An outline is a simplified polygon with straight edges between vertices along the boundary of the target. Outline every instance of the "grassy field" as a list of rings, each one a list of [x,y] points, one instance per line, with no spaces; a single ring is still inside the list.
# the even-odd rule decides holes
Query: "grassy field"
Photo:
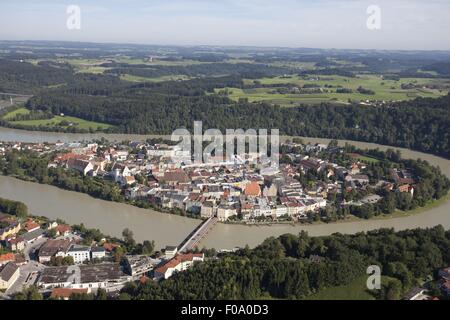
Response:
[[[420,78],[403,78],[399,81],[391,80],[384,80],[380,76],[372,75],[360,75],[354,78],[332,75],[328,76],[313,76],[305,78],[298,76],[263,78],[256,80],[246,80],[243,82],[247,84],[280,85],[286,85],[291,84],[300,88],[306,84],[313,84],[319,86],[324,91],[319,93],[294,94],[274,93],[275,87],[246,89],[228,88],[230,98],[236,101],[241,98],[246,98],[251,102],[263,101],[284,106],[288,106],[297,103],[311,103],[332,102],[345,104],[350,101],[380,100],[390,101],[409,100],[418,97],[439,97],[447,94],[448,90],[441,91],[422,87],[426,85],[439,84],[446,84],[450,89],[450,83],[444,79]],[[362,94],[356,91],[359,86],[374,91],[375,95],[370,95]],[[353,90],[353,93],[337,93],[336,91],[338,86]],[[414,84],[419,88],[405,89],[401,88],[402,84]],[[222,91],[217,88],[216,92]]]
[[[66,116],[54,116],[53,118],[49,119],[32,120],[10,121],[11,124],[31,127],[36,126],[43,126],[51,128],[64,128],[75,127],[81,129],[90,130],[88,129],[97,130],[104,130],[113,127],[112,125],[97,122],[89,121],[74,117]],[[21,114],[28,114],[31,112],[25,108],[20,108],[11,112],[10,112],[3,116],[3,119],[8,120],[13,119],[16,115]]]
[[[157,82],[172,81],[187,80],[191,79],[187,76],[183,75],[175,75],[156,77],[153,78],[136,76],[128,74],[125,74],[120,76],[121,79],[126,81],[133,82]]]
[[[9,120],[12,119],[18,115],[24,115],[29,114],[29,110],[25,108],[20,108],[15,110],[14,110],[10,112],[3,116],[4,121],[5,120]]]
[[[367,276],[363,276],[356,279],[349,284],[344,286],[340,286],[327,288],[321,291],[306,298],[306,300],[375,300],[375,297],[371,294],[367,288],[366,284],[367,280]],[[389,277],[382,276],[381,281],[382,284],[390,279]]]

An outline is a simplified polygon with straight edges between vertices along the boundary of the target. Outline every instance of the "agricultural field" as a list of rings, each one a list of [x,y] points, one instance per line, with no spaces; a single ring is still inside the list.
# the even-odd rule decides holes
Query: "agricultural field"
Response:
[[[170,75],[158,77],[151,78],[149,77],[142,77],[128,74],[124,74],[120,76],[121,80],[132,82],[155,82],[174,81],[187,80],[191,79],[188,76],[184,75]]]
[[[4,115],[3,119],[9,122],[14,125],[22,126],[37,127],[41,126],[51,128],[61,128],[66,129],[71,127],[75,127],[78,129],[90,130],[99,131],[114,127],[111,125],[97,122],[89,121],[74,117],[66,116],[55,116],[50,119],[28,120],[22,120],[14,121],[15,116],[20,115],[25,115],[30,113],[29,109],[23,108],[19,108]]]
[[[230,98],[236,101],[242,98],[246,98],[251,102],[256,102],[263,101],[284,106],[288,106],[297,103],[311,104],[325,102],[332,102],[342,104],[346,104],[352,101],[392,101],[409,100],[419,97],[437,97],[446,95],[450,89],[450,81],[446,79],[424,78],[402,78],[398,81],[394,80],[387,80],[377,75],[359,75],[355,78],[333,75],[325,76],[286,76],[270,78],[263,78],[255,80],[244,79],[244,84],[254,87],[249,89],[228,88],[225,91]],[[300,89],[305,86],[314,86],[317,92],[309,93],[279,93],[277,90],[281,84],[287,87],[296,87]],[[360,86],[365,89],[373,91],[375,94],[364,94],[357,91]],[[344,93],[340,93],[336,92],[338,88],[343,88],[352,90],[352,92]],[[217,89],[216,93],[224,93],[224,89]],[[442,88],[441,90],[435,89],[434,86]]]

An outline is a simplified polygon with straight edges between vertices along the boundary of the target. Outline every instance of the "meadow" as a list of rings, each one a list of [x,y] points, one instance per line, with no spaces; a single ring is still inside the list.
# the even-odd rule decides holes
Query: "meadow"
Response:
[[[409,100],[419,97],[437,97],[446,95],[450,86],[449,81],[444,79],[426,78],[402,78],[398,81],[394,80],[387,80],[378,75],[359,75],[355,78],[333,75],[328,75],[324,76],[309,76],[305,77],[297,76],[286,76],[270,78],[263,78],[255,80],[246,79],[244,83],[248,85],[253,85],[254,88],[245,89],[233,88],[228,88],[228,96],[235,101],[245,98],[252,102],[264,101],[269,103],[287,106],[297,103],[314,104],[314,103],[331,102],[342,104],[346,104],[352,101],[364,101],[368,100],[373,101],[396,101]],[[314,85],[319,87],[324,92],[312,93],[274,93],[278,85],[295,86],[301,88],[305,85]],[[371,95],[359,93],[357,90],[360,86],[365,89],[372,90],[375,94]],[[424,87],[434,85],[447,85],[447,90],[440,90]],[[354,92],[348,93],[336,93],[337,88],[343,88],[350,89]],[[402,88],[402,84],[412,86],[415,88]],[[224,90],[220,89],[216,89],[217,93]],[[260,85],[264,85],[264,87],[257,87]]]
[[[114,126],[108,124],[84,120],[76,117],[64,116],[54,116],[50,119],[24,120],[14,121],[15,116],[20,115],[25,115],[30,113],[29,109],[23,108],[19,108],[4,115],[3,119],[14,125],[22,126],[37,127],[41,126],[51,128],[61,128],[66,129],[71,127],[75,127],[78,129],[90,130],[99,131],[107,129]]]

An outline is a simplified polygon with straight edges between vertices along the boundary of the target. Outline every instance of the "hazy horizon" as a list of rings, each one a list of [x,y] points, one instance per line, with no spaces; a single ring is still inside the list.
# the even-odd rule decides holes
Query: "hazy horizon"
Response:
[[[386,50],[450,50],[450,42],[446,41],[450,27],[450,19],[446,18],[450,10],[450,1],[440,0],[423,1],[417,0],[370,1],[360,0],[326,0],[308,1],[282,0],[277,2],[265,0],[228,0],[217,2],[202,0],[145,1],[141,0],[104,0],[92,1],[82,0],[66,1],[44,0],[38,4],[30,0],[23,0],[12,3],[0,3],[0,39],[15,41],[58,41],[175,46],[233,46],[335,49]],[[81,30],[71,30],[67,29],[68,5],[77,5],[81,10]],[[377,5],[381,11],[380,30],[370,30],[366,24],[369,17],[367,7]]]

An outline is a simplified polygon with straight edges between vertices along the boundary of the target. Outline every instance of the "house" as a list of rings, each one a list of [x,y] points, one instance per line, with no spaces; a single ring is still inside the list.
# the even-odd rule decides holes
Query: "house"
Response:
[[[23,234],[22,237],[26,243],[31,243],[35,241],[44,237],[45,232],[43,229],[39,228],[39,229]]]
[[[0,229],[0,240],[3,241],[8,237],[14,235],[19,232],[21,228],[21,224],[18,222],[12,222],[10,225],[2,229]]]
[[[10,262],[4,266],[0,271],[0,290],[8,290],[16,281],[19,277],[20,273],[19,268],[15,263],[11,262]]]
[[[70,239],[58,239],[56,240],[50,239],[39,249],[39,253],[38,255],[40,264],[41,263],[50,262],[51,258],[56,256],[60,256],[65,257],[67,252],[71,246],[72,243]]]
[[[104,247],[92,247],[91,250],[91,259],[102,259],[106,257],[106,251]]]
[[[94,170],[94,166],[90,161],[81,159],[71,158],[67,161],[67,168],[74,170],[75,170],[81,173],[85,176],[90,172]]]
[[[182,183],[187,183],[191,182],[187,174],[182,170],[175,170],[171,171],[166,171],[161,179],[165,183],[169,185],[176,185]]]
[[[40,227],[40,225],[31,219],[28,219],[24,224],[23,229],[24,229],[28,232],[32,232],[39,229]]]
[[[178,272],[184,271],[191,267],[195,262],[204,261],[204,253],[190,253],[188,254],[179,254],[169,260],[165,263],[154,270],[154,274],[155,278],[160,279],[167,279],[173,275],[173,273]]]
[[[88,292],[88,288],[82,289],[61,288],[54,288],[51,293],[50,298],[58,300],[69,300],[73,293],[74,294],[87,294]]]
[[[235,216],[237,215],[237,211],[235,207],[226,204],[222,204],[218,206],[217,211],[217,217],[219,220],[220,221],[227,221],[230,217]]]
[[[177,246],[166,246],[165,251],[165,256],[171,258],[175,256],[177,254],[178,248]]]
[[[153,259],[148,256],[144,255],[126,255],[125,258],[125,269],[127,273],[134,277],[144,275],[152,270],[160,261],[160,260]]]
[[[15,251],[21,251],[25,249],[25,240],[21,237],[19,236],[17,237],[13,236],[15,237],[7,238],[5,241],[6,245],[10,250]]]
[[[14,262],[15,260],[15,255],[12,253],[8,253],[0,255],[0,266],[8,264],[10,262]]]
[[[200,211],[201,218],[209,218],[215,214],[217,209],[213,201],[206,201],[202,204],[201,209],[201,213]]]
[[[91,248],[87,246],[84,246],[73,244],[69,249],[66,254],[66,256],[71,256],[73,259],[75,264],[81,264],[87,261],[90,261],[91,253]]]
[[[370,183],[369,182],[369,177],[366,175],[354,175],[350,174],[345,177],[345,181],[350,182],[357,182],[361,184],[361,185]]]
[[[69,225],[64,224],[60,224],[55,227],[56,232],[56,235],[59,236],[67,236],[69,235],[71,231],[71,227]]]

